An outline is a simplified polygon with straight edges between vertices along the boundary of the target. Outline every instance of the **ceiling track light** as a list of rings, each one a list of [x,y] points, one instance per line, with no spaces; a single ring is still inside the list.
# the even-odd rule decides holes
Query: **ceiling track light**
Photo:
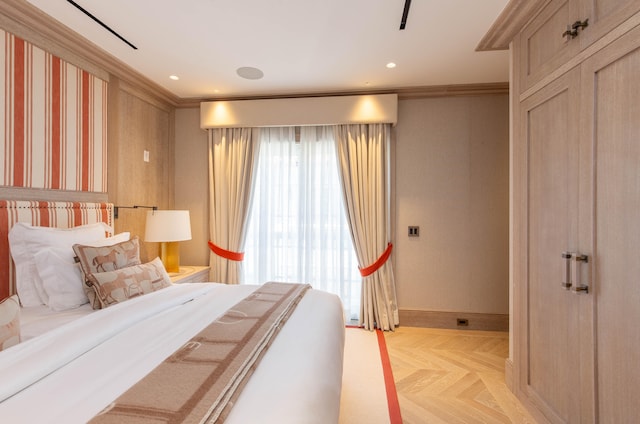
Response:
[[[137,50],[137,47],[123,37],[103,22],[91,13],[78,4],[72,0],[66,0],[68,2],[79,10],[97,23],[119,39],[135,50]]]
[[[405,29],[408,16],[409,10],[411,4],[411,0],[405,0],[405,2],[402,16],[399,30],[403,30]]]

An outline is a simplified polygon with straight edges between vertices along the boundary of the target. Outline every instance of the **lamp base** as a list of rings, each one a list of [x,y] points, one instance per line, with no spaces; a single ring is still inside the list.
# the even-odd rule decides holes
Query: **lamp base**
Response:
[[[179,272],[179,242],[161,242],[161,252],[160,257],[163,263],[165,268],[168,273],[175,273]]]

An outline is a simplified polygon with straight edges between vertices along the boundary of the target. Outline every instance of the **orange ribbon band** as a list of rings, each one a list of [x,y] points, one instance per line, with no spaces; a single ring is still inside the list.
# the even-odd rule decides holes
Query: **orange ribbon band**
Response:
[[[359,268],[361,276],[364,277],[371,275],[384,265],[390,256],[393,247],[392,243],[388,243],[388,245],[386,249],[380,257],[372,264],[364,268]]]
[[[208,240],[208,245],[211,250],[217,255],[221,257],[229,260],[238,261],[242,261],[244,258],[244,252],[239,253],[223,249],[216,245],[212,242]]]

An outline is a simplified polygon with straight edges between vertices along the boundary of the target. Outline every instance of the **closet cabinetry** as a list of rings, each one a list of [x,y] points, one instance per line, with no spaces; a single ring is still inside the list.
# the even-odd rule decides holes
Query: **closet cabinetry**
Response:
[[[556,423],[640,423],[640,264],[640,52],[640,1],[558,1],[552,0],[530,15],[512,41],[513,78],[512,82],[513,240],[512,248],[513,286],[513,391],[541,421]],[[567,24],[560,31],[548,29],[565,21],[575,22],[574,11],[582,11],[577,19],[589,17],[589,26],[563,44],[542,39],[547,36],[560,38]]]
[[[546,4],[538,14],[522,28],[521,37],[523,46],[518,57],[520,70],[521,88],[523,92],[529,89],[536,83],[556,69],[567,63],[569,59],[574,58],[604,36],[621,25],[637,11],[640,3],[638,0],[552,0]]]
[[[576,252],[579,248],[577,215],[579,182],[578,165],[579,138],[576,129],[578,124],[580,76],[579,70],[573,70],[522,102],[520,109],[520,150],[516,163],[522,175],[521,180],[525,186],[517,204],[525,207],[516,218],[516,225],[523,225],[527,239],[521,241],[522,261],[516,264],[515,271],[520,277],[517,282],[519,286],[516,296],[519,302],[515,312],[519,319],[515,337],[515,363],[520,391],[553,422],[569,422],[570,417],[580,416],[580,395],[581,379],[579,363],[581,359],[580,340],[589,330],[579,324],[582,309],[589,309],[583,299],[561,286],[561,282],[570,282],[566,277],[566,260],[562,258],[562,252]]]

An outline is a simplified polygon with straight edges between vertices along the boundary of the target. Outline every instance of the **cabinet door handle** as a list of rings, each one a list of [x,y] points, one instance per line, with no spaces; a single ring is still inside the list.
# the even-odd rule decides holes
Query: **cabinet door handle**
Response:
[[[573,25],[567,25],[567,30],[562,33],[562,37],[565,38],[566,36],[567,40],[569,40],[575,38],[578,34],[578,33],[577,29],[573,29],[572,26]]]
[[[574,22],[571,26],[571,28],[577,32],[579,30],[584,30],[587,26],[588,28],[588,18],[583,21],[578,21]]]
[[[562,33],[562,38],[567,37],[568,40],[577,37],[579,34],[579,30],[584,30],[588,25],[588,18],[583,21],[576,21],[572,24],[571,25],[567,25],[567,27],[566,31]]]
[[[562,258],[565,259],[565,273],[563,281],[562,280],[561,285],[564,289],[568,290],[570,289],[572,285],[571,278],[571,265],[572,253],[568,252],[563,252],[562,254]]]
[[[583,267],[583,265],[589,262],[587,255],[579,254],[575,254],[574,257],[575,270],[574,272],[575,284],[573,285],[572,292],[576,294],[585,294],[589,292],[589,286],[581,283],[581,272],[580,272]]]

